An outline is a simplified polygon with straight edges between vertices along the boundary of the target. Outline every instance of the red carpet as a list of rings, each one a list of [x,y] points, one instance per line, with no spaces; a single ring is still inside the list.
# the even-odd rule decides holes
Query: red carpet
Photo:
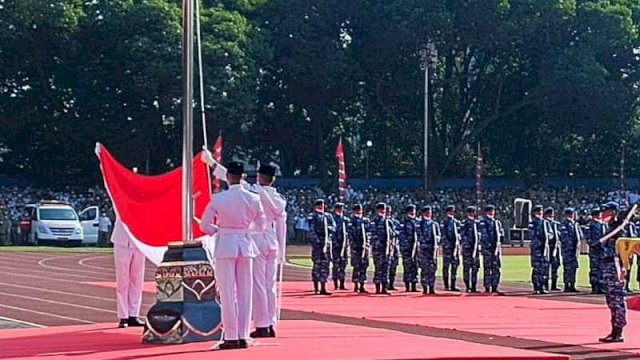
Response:
[[[109,281],[105,282],[85,282],[85,284],[103,287],[116,289],[116,282],[112,281]],[[148,282],[144,282],[143,291],[145,292],[152,293],[156,293],[156,283],[147,281]]]
[[[524,360],[569,359],[565,356],[547,355],[543,353],[408,334],[387,330],[312,321],[284,321],[280,328],[279,338],[264,340],[247,350],[219,351],[209,351],[213,343],[201,343],[181,345],[145,345],[140,343],[140,329],[115,329],[112,324],[105,324],[32,329],[0,330],[0,359],[16,359],[23,358],[52,360],[69,359],[79,359],[104,360],[111,359],[130,360],[143,358],[148,359],[176,359],[205,360],[214,359],[229,360],[240,359],[281,360],[286,351],[287,359],[321,359],[482,359]]]
[[[598,344],[597,339],[610,331],[609,312],[607,306],[517,297],[471,295],[456,293],[442,293],[435,296],[424,296],[416,294],[396,293],[392,296],[362,296],[348,292],[335,293],[332,297],[315,296],[310,293],[308,283],[290,282],[285,285],[284,308],[345,316],[403,323],[513,337],[534,340],[592,347],[599,349],[618,350],[640,354],[640,338],[633,335],[640,333],[640,312],[628,311],[627,316],[629,325],[625,328],[626,340],[623,344]]]

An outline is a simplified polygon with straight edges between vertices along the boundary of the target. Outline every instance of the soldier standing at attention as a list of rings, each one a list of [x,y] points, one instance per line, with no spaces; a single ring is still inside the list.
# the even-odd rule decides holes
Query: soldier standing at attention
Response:
[[[436,221],[432,220],[432,216],[431,207],[425,206],[422,210],[422,218],[419,222],[418,239],[419,239],[418,250],[418,265],[420,269],[420,274],[421,284],[423,288],[423,294],[435,294],[435,276],[437,268],[437,251],[441,236],[440,230],[440,226]]]
[[[394,291],[398,290],[394,287],[396,277],[399,260],[399,255],[400,251],[399,244],[399,238],[400,224],[398,220],[393,217],[392,210],[391,206],[387,205],[386,210],[386,215],[390,222],[392,226],[392,236],[389,258],[389,270],[388,291]]]
[[[331,240],[332,234],[335,228],[335,224],[332,216],[324,211],[325,207],[325,203],[323,199],[317,199],[314,204],[314,210],[308,219],[309,228],[308,233],[308,237],[311,243],[312,249],[312,259],[313,263],[312,274],[312,278],[314,289],[314,294],[327,295],[331,295],[326,289],[326,283],[328,278],[332,248]]]
[[[459,264],[459,259],[460,237],[459,233],[460,223],[455,217],[455,208],[452,204],[446,207],[446,217],[443,222],[442,227],[442,232],[443,236],[442,240],[443,256],[443,263],[442,274],[445,290],[460,291],[456,286],[457,271]],[[448,282],[450,278],[452,282]]]
[[[463,262],[463,278],[467,294],[468,293],[477,293],[476,284],[477,286],[478,271],[480,266],[479,253],[479,242],[480,236],[479,227],[479,223],[476,219],[476,208],[473,206],[469,206],[466,211],[467,217],[462,224],[461,233],[461,238]]]
[[[389,259],[392,243],[392,223],[386,216],[386,203],[378,203],[376,206],[377,215],[373,218],[371,226],[372,242],[372,253],[374,260],[374,282],[376,289],[376,294],[389,294],[387,290],[388,285]]]
[[[604,233],[605,227],[606,226],[601,219],[601,208],[594,208],[591,212],[591,220],[588,226],[588,233],[587,240],[589,247],[589,276],[592,289],[592,294],[603,294],[602,274],[600,270],[600,261],[602,249],[597,243]]]
[[[580,248],[579,250],[579,245],[583,237],[582,231],[575,219],[575,210],[572,208],[568,208],[564,210],[565,218],[561,224],[561,244],[562,254],[563,276],[565,287],[564,292],[578,292],[575,286],[576,280],[576,271],[579,266],[578,259]]]
[[[483,259],[484,277],[483,277],[485,293],[491,292],[501,294],[498,290],[501,274],[501,247],[505,234],[503,226],[500,220],[495,219],[495,206],[491,205],[487,205],[484,210],[485,214],[481,224],[481,231],[482,235],[481,244]]]
[[[547,293],[544,287],[549,271],[549,247],[547,230],[544,219],[542,219],[542,211],[543,207],[540,205],[535,205],[532,211],[533,218],[531,223],[529,224],[530,244],[530,251],[532,271],[532,282],[535,294],[545,294]]]
[[[406,292],[417,292],[417,269],[418,235],[419,224],[416,218],[416,205],[408,205],[405,209],[405,216],[402,221],[400,229],[400,246],[403,262],[403,269],[404,267],[403,278]]]
[[[364,286],[367,279],[367,271],[369,264],[369,249],[370,245],[369,241],[370,223],[369,219],[363,216],[363,208],[361,204],[357,204],[352,207],[352,218],[351,226],[347,229],[349,233],[349,240],[351,247],[352,280],[354,284],[354,292],[363,293],[368,293]]]
[[[350,219],[344,215],[344,203],[339,202],[334,205],[334,211],[335,231],[333,232],[332,243],[332,261],[333,265],[332,270],[332,277],[334,285],[334,290],[348,290],[345,286],[345,273],[348,257],[349,240],[348,237],[348,230],[351,226]]]
[[[622,334],[624,326],[626,325],[626,304],[624,300],[624,294],[626,274],[626,270],[621,265],[620,258],[616,251],[615,246],[617,239],[623,235],[625,225],[629,221],[625,218],[627,214],[623,213],[618,216],[618,204],[611,202],[605,205],[603,211],[603,219],[608,228],[597,244],[602,250],[601,255],[600,267],[602,272],[606,302],[611,312],[611,323],[612,329],[610,334],[603,338],[599,339],[600,342],[611,343],[624,341]]]
[[[544,215],[548,229],[549,251],[550,251],[549,260],[551,284],[550,291],[561,291],[557,286],[558,272],[561,263],[560,254],[560,240],[559,223],[554,220],[555,216],[554,208],[548,207],[550,208],[545,209]],[[548,282],[545,281],[545,285],[548,290]]]

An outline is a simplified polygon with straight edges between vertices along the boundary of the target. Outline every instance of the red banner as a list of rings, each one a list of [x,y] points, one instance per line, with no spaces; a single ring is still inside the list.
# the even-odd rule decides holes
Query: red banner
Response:
[[[340,138],[337,146],[335,155],[337,159],[338,163],[338,185],[340,200],[343,201],[346,199],[346,174],[342,138]]]
[[[213,148],[213,150],[212,154],[214,159],[220,164],[222,163],[222,152],[223,140],[221,134],[217,139]],[[214,178],[212,182],[212,189],[213,193],[217,193],[221,191],[221,183],[220,179],[216,178]]]

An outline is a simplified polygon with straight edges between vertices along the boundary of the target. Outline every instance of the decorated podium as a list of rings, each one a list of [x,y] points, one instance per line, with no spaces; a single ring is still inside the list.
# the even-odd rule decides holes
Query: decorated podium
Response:
[[[616,245],[616,250],[620,257],[622,263],[622,267],[630,272],[631,266],[630,258],[635,254],[640,254],[640,238],[632,238],[622,237],[617,240]],[[640,311],[640,297],[636,296],[632,297],[627,297],[627,307],[632,310]]]
[[[147,315],[147,321],[143,336],[143,342],[148,343],[176,344],[202,341],[219,340],[221,336],[221,309],[217,300],[216,281],[214,271],[210,264],[205,251],[199,242],[192,243],[170,243],[162,263],[157,269],[155,278],[157,286],[157,303],[151,307]]]

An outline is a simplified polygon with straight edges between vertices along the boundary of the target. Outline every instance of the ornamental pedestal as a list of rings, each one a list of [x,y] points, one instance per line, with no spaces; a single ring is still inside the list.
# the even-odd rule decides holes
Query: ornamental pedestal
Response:
[[[220,340],[222,333],[221,313],[214,270],[209,261],[206,252],[200,242],[190,243],[170,243],[161,264],[156,271],[155,279],[157,288],[157,302],[149,309],[143,335],[143,343],[164,344],[178,344],[194,342]]]

